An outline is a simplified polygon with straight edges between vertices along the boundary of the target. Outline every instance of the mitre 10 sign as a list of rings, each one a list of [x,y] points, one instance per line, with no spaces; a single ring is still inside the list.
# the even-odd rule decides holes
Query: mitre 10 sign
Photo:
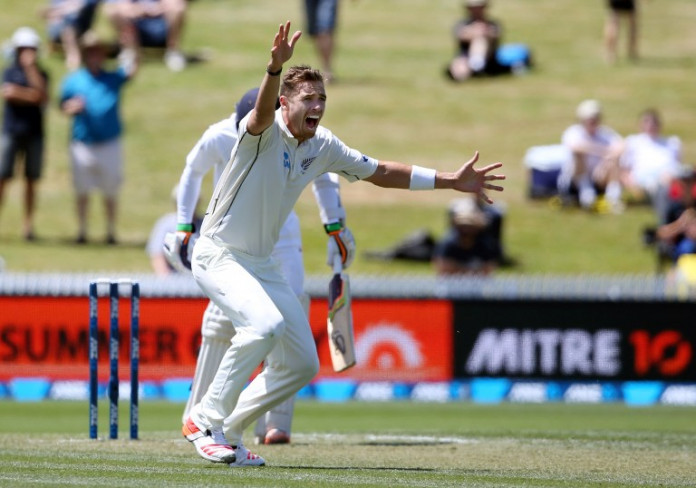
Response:
[[[581,302],[541,301],[537,302],[491,301],[456,302],[454,315],[455,339],[454,377],[503,376],[523,378],[647,380],[696,381],[696,328],[693,328],[695,304],[678,302]]]

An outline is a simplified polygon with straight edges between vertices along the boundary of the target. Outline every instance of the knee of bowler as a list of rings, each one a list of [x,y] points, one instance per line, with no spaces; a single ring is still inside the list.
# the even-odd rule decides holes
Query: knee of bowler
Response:
[[[318,359],[315,355],[310,357],[303,357],[302,363],[297,365],[293,368],[293,372],[307,382],[311,380],[318,374],[320,365]]]
[[[269,339],[276,340],[283,336],[285,332],[286,324],[282,319],[277,321],[269,321],[264,323],[258,324],[256,329],[258,334],[265,339]]]

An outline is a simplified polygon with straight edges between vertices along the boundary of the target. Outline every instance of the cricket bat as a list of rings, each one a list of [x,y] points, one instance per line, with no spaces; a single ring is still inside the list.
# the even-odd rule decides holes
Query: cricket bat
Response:
[[[334,371],[339,372],[346,370],[356,364],[355,354],[349,278],[344,273],[341,259],[339,255],[333,264],[333,276],[329,284],[327,329],[328,333],[332,364]]]

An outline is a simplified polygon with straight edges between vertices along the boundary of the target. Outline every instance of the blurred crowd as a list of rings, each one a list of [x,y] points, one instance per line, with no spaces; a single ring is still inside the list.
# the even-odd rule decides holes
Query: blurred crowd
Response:
[[[62,54],[67,72],[59,82],[57,104],[71,123],[69,149],[78,230],[74,240],[80,244],[90,241],[88,214],[90,195],[98,191],[103,199],[106,244],[117,244],[118,198],[123,181],[122,119],[120,109],[122,93],[138,72],[143,48],[161,52],[162,61],[173,73],[186,69],[191,59],[182,49],[189,0],[49,0],[39,14],[45,23],[45,44],[50,52]],[[693,253],[696,248],[696,179],[694,168],[684,162],[680,137],[663,133],[663,120],[658,108],[645,108],[638,116],[635,133],[622,135],[606,123],[601,101],[587,98],[575,107],[575,117],[560,134],[560,141],[540,159],[552,159],[549,183],[542,193],[558,198],[564,206],[574,206],[592,212],[621,214],[633,204],[652,204],[656,225],[645,233],[645,241],[656,245],[660,257],[675,264],[681,255]],[[2,159],[0,163],[0,212],[8,183],[21,171],[25,181],[22,235],[28,242],[36,239],[34,216],[37,198],[37,183],[42,176],[44,156],[44,112],[49,101],[51,78],[40,62],[41,35],[29,27],[19,27],[13,33],[2,83],[3,109]],[[447,208],[448,232],[428,248],[427,255],[437,274],[488,274],[515,261],[504,252],[502,229],[505,213],[502,207],[481,207],[480,202],[458,199]],[[503,43],[503,23],[488,12],[495,4],[489,0],[462,0],[463,15],[451,29],[456,51],[444,70],[448,79],[459,84],[473,78],[524,73],[533,67],[531,49],[525,43]],[[334,61],[339,1],[302,0],[306,18],[305,30],[314,42],[317,58],[328,83],[336,80]],[[602,40],[607,62],[614,64],[620,57],[618,46],[625,29],[628,60],[638,61],[638,0],[606,0],[607,15]],[[95,32],[95,24],[101,17],[113,32],[112,40],[101,39]],[[163,273],[172,271],[159,263],[152,268]],[[114,69],[104,63],[109,57],[118,60]]]

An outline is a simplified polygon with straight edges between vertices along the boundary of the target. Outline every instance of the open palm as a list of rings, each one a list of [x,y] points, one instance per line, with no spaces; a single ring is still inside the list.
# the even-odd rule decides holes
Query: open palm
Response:
[[[502,191],[503,187],[489,183],[498,180],[505,180],[505,175],[489,174],[492,170],[502,167],[500,162],[491,164],[479,169],[473,167],[478,159],[479,154],[478,150],[471,159],[466,163],[455,173],[456,177],[454,189],[458,191],[475,193],[481,198],[488,203],[493,203],[484,190]]]
[[[294,46],[301,36],[301,31],[297,31],[293,34],[292,38],[288,39],[290,30],[291,22],[287,21],[285,25],[281,24],[278,31],[274,37],[273,46],[271,50],[271,56],[274,65],[282,65],[292,57],[294,50]]]

